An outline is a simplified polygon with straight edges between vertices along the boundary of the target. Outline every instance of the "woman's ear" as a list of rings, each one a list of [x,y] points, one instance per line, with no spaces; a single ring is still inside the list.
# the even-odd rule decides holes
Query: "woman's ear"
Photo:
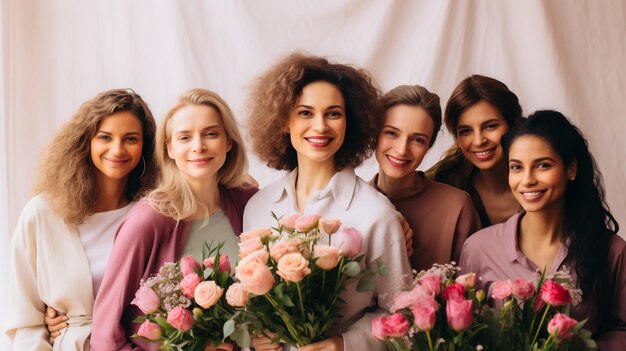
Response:
[[[570,164],[567,168],[567,175],[569,180],[571,181],[575,180],[577,172],[577,160],[575,159],[573,160],[572,160]]]

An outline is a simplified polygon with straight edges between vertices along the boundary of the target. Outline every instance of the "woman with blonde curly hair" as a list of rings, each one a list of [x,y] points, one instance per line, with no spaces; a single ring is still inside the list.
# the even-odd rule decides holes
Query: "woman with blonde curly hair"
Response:
[[[140,324],[132,321],[143,313],[131,302],[142,281],[157,273],[164,262],[175,262],[185,255],[193,255],[197,260],[201,259],[204,241],[225,242],[221,252],[233,259],[238,256],[237,234],[241,233],[243,211],[248,199],[258,190],[243,183],[247,172],[247,161],[244,145],[233,115],[226,102],[215,93],[204,89],[192,89],[181,96],[176,104],[167,113],[160,126],[157,136],[157,159],[161,167],[161,177],[157,188],[131,210],[118,231],[101,290],[94,307],[94,330],[91,341],[94,350],[131,349],[157,350],[160,345],[137,338],[130,337],[138,331]]]
[[[36,189],[37,194],[24,208],[11,242],[10,286],[8,297],[8,335],[13,341],[16,350],[37,349],[51,349],[44,320],[45,307],[49,306],[66,315],[66,326],[58,347],[62,349],[89,350],[89,339],[93,304],[100,287],[113,242],[115,229],[141,194],[153,187],[155,178],[154,144],[155,124],[149,108],[139,95],[130,90],[116,90],[104,91],[83,104],[73,118],[54,139],[42,164],[39,183]]]
[[[365,315],[366,310],[377,306],[376,296],[401,284],[402,276],[410,272],[401,225],[395,210],[388,200],[356,175],[353,169],[372,153],[377,135],[380,94],[367,73],[347,65],[332,63],[321,57],[292,54],[281,61],[260,77],[252,93],[251,115],[249,120],[254,152],[272,168],[290,171],[285,176],[261,190],[249,201],[244,214],[244,230],[273,225],[270,210],[283,215],[298,213],[305,215],[313,214],[341,219],[344,226],[357,228],[363,235],[363,266],[375,267],[375,260],[379,259],[386,263],[389,273],[386,279],[377,277],[373,292],[358,292],[353,284],[341,296],[346,303],[329,339],[299,348],[302,350],[324,349],[333,350],[368,350],[383,349],[384,345],[378,342],[371,336],[369,323],[372,315]],[[258,336],[252,340],[256,351],[279,349],[279,345],[272,344],[269,338]]]

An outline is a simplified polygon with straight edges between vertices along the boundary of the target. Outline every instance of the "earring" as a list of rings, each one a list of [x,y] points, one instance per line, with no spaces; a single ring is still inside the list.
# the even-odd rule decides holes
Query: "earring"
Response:
[[[570,176],[569,180],[571,181],[575,180],[575,176]]]

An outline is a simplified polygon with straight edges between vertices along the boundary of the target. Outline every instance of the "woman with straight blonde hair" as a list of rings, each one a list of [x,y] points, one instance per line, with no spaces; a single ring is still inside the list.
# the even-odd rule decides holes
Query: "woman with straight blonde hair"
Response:
[[[161,124],[157,134],[157,159],[161,167],[161,177],[158,186],[130,212],[118,231],[110,261],[103,283],[102,292],[96,300],[94,311],[94,332],[92,338],[93,350],[132,349],[158,350],[158,344],[130,337],[139,330],[139,324],[132,322],[137,317],[143,313],[131,302],[142,281],[157,273],[163,263],[176,261],[185,255],[192,255],[198,260],[201,256],[204,241],[224,242],[222,253],[234,259],[238,254],[237,237],[241,231],[243,211],[248,200],[258,189],[246,185],[243,180],[247,172],[247,160],[242,138],[230,108],[216,93],[202,89],[192,89],[181,96],[177,104],[170,109]]]
[[[115,89],[102,92],[82,105],[71,121],[66,124],[53,141],[42,163],[35,197],[28,202],[21,215],[12,238],[9,270],[10,274],[7,309],[7,335],[12,339],[15,350],[51,350],[52,346],[44,321],[46,305],[62,314],[53,321],[62,331],[55,330],[51,337],[60,336],[55,343],[55,349],[72,350],[90,350],[89,340],[94,299],[99,290],[112,246],[116,228],[136,200],[154,185],[157,167],[154,158],[154,137],[156,126],[147,104],[131,89]]]

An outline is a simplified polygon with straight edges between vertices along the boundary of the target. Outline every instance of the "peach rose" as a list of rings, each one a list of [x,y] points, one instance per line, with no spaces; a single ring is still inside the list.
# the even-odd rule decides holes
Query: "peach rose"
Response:
[[[260,238],[258,237],[251,237],[251,238],[240,242],[238,245],[239,247],[239,257],[242,258],[246,257],[250,253],[260,249],[263,248],[263,244]]]
[[[219,300],[223,293],[223,289],[216,284],[215,281],[204,281],[197,286],[194,292],[194,298],[197,304],[206,309],[216,304]]]
[[[303,242],[299,239],[295,238],[285,241],[279,242],[270,247],[270,255],[277,263],[285,254],[289,253],[300,252],[299,245]]]
[[[463,285],[467,288],[472,288],[475,286],[476,282],[476,273],[468,273],[458,276],[455,280],[455,282]]]
[[[314,253],[313,257],[318,258],[315,262],[317,266],[324,270],[331,270],[336,267],[341,259],[341,250],[333,246],[321,245],[319,244],[314,247]]]
[[[306,216],[302,216],[295,221],[295,229],[300,232],[307,232],[311,230],[316,227],[317,227],[320,216],[316,215],[308,215]]]
[[[248,300],[248,293],[243,287],[241,283],[233,283],[228,289],[226,293],[226,300],[229,305],[236,307],[242,307],[246,305]]]
[[[319,221],[319,226],[322,232],[328,235],[332,235],[332,234],[336,233],[341,225],[341,221],[337,219],[327,219],[321,218]]]
[[[277,274],[281,276],[285,281],[294,282],[299,282],[307,275],[311,273],[309,266],[309,261],[303,256],[299,253],[290,253],[285,255],[278,261],[277,268]]]
[[[256,259],[244,260],[240,261],[235,270],[235,275],[245,290],[256,295],[263,295],[270,291],[274,284],[274,277],[268,266]]]
[[[279,225],[285,230],[290,233],[294,231],[296,227],[296,221],[302,216],[299,214],[295,214],[290,216],[283,218],[279,220]]]
[[[242,265],[250,261],[255,261],[264,264],[266,264],[269,258],[269,254],[264,248],[252,252],[245,257],[240,260],[238,264],[238,265]]]
[[[241,241],[245,241],[252,238],[257,237],[261,239],[272,236],[272,233],[271,228],[259,228],[244,232],[239,235],[239,240]]]

